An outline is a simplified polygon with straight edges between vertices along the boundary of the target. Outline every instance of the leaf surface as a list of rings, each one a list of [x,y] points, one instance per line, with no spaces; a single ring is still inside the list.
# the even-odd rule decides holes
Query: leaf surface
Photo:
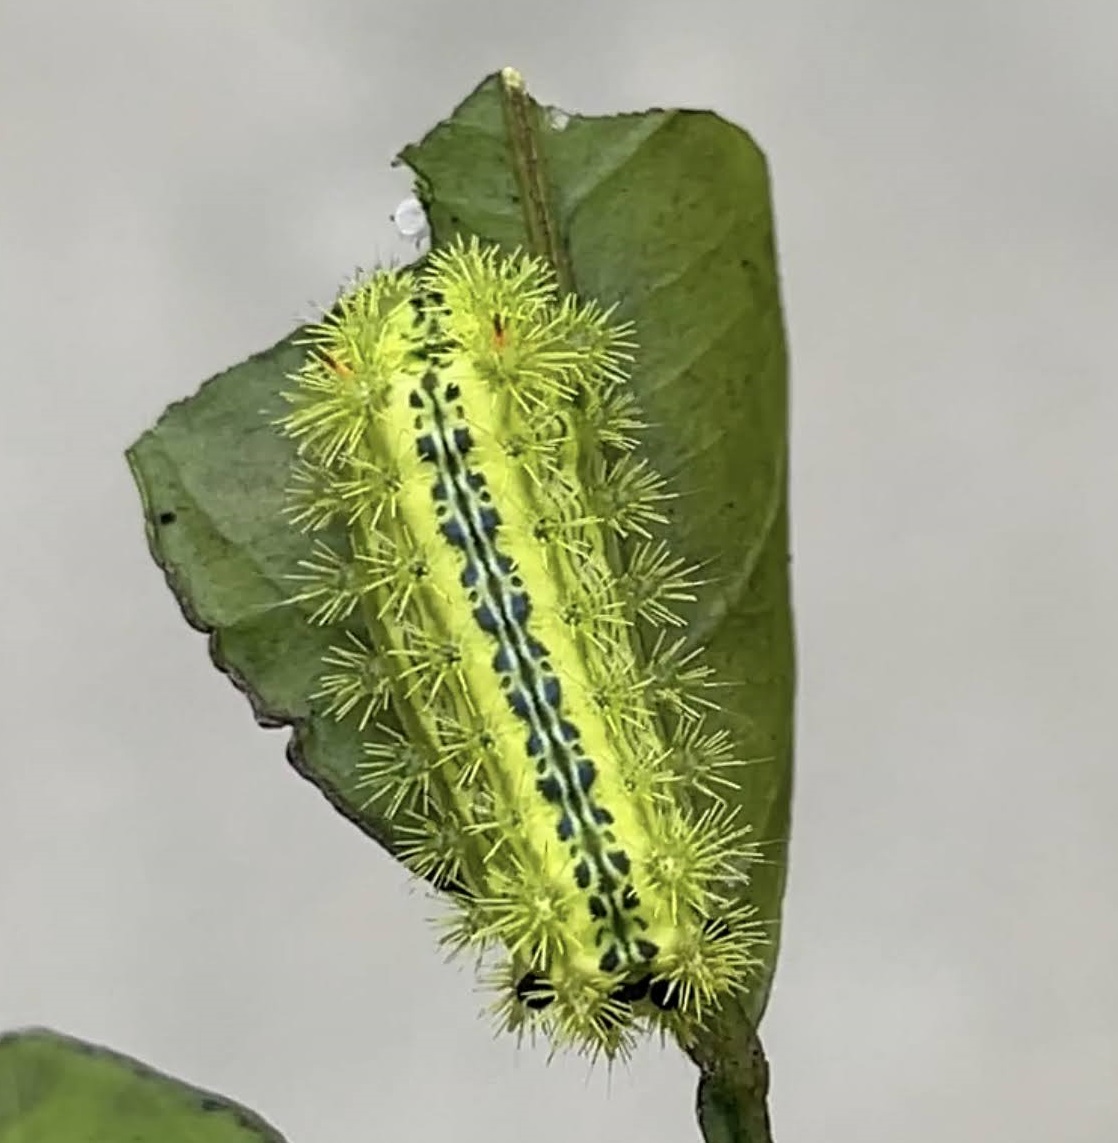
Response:
[[[282,1135],[256,1115],[233,1101],[189,1085],[116,1052],[44,1029],[31,1029],[0,1035],[0,1143],[284,1143]]]

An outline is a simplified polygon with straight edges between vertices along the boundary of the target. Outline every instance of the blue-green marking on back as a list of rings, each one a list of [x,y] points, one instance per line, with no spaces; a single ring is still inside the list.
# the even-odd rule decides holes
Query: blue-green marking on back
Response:
[[[467,458],[473,444],[458,386],[441,378],[434,361],[408,399],[417,412],[417,455],[437,469],[432,495],[442,536],[465,556],[460,581],[471,604],[475,621],[497,643],[492,667],[499,677],[512,711],[527,724],[526,760],[534,766],[537,792],[558,811],[557,837],[570,846],[576,884],[586,895],[589,912],[597,927],[595,942],[601,950],[599,969],[608,973],[634,969],[651,961],[659,951],[655,943],[639,934],[649,926],[637,911],[641,903],[632,882],[630,859],[611,829],[613,816],[591,796],[596,773],[594,762],[584,754],[576,727],[563,718],[561,685],[549,662],[547,649],[529,633],[531,602],[512,561],[498,550],[497,537],[502,520],[482,474],[469,468]]]

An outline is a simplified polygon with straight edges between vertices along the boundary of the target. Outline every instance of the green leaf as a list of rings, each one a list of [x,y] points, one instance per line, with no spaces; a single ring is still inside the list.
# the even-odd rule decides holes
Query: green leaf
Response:
[[[309,552],[310,542],[281,515],[295,451],[271,423],[288,408],[280,398],[287,374],[297,369],[303,358],[298,330],[271,349],[206,382],[192,399],[170,406],[156,425],[129,448],[127,456],[143,502],[149,546],[190,624],[209,635],[211,659],[247,695],[261,726],[294,728],[287,755],[294,766],[320,788],[339,811],[388,848],[394,843],[390,824],[384,817],[361,810],[363,795],[354,787],[360,744],[351,724],[311,715],[309,700],[322,670],[322,657],[340,633],[309,623],[305,612],[283,605],[293,586],[285,578]]]
[[[252,1112],[233,1101],[185,1084],[126,1056],[48,1030],[33,1029],[0,1035],[0,1143],[261,1143],[283,1143],[283,1136]]]
[[[448,118],[400,156],[415,171],[436,246],[460,231],[509,247],[525,246],[552,259],[563,287],[610,306],[635,323],[640,351],[633,385],[651,426],[641,444],[681,496],[669,504],[668,538],[680,556],[703,565],[709,582],[687,615],[689,639],[708,646],[711,661],[729,685],[717,695],[728,727],[753,765],[744,769],[738,799],[765,850],[748,895],[774,927],[767,965],[747,1003],[726,1011],[691,1053],[709,1079],[734,1064],[744,1076],[775,968],[785,875],[791,787],[794,666],[788,571],[786,362],[766,162],[748,134],[710,112],[667,110],[607,117],[568,116],[536,106],[512,72],[486,79]],[[293,726],[290,760],[349,818],[391,850],[392,823],[366,807],[354,784],[359,742],[352,726],[316,716],[308,705],[322,650],[338,633],[310,627],[302,613],[276,606],[287,590],[283,580],[310,546],[279,517],[292,449],[268,424],[285,410],[278,394],[301,360],[296,335],[207,383],[193,399],[173,407],[128,453],[144,501],[150,547],[192,623],[210,633],[213,658],[250,696],[261,722]]]

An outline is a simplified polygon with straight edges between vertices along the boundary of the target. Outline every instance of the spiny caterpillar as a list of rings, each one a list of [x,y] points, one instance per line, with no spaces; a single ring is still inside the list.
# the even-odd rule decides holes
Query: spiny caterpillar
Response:
[[[317,702],[366,733],[378,714],[393,706],[406,733],[384,728],[365,747],[362,782],[399,832],[398,856],[449,894],[455,910],[442,939],[452,950],[502,951],[492,977],[501,994],[493,1009],[507,1029],[542,1028],[554,1043],[612,1057],[629,1052],[641,1026],[672,1030],[685,1041],[709,1008],[747,987],[762,939],[760,924],[738,895],[755,848],[719,792],[732,787],[733,745],[725,730],[707,730],[712,672],[682,634],[676,604],[694,599],[695,572],[650,530],[664,522],[665,482],[635,451],[642,420],[627,378],[633,328],[612,322],[612,312],[560,293],[547,263],[520,252],[508,255],[473,240],[435,250],[420,269],[383,270],[353,283],[307,335],[308,355],[279,425],[299,445],[291,517],[307,531],[342,525],[344,551],[319,541],[297,575],[297,599],[320,624],[347,624],[347,641],[328,654]]]

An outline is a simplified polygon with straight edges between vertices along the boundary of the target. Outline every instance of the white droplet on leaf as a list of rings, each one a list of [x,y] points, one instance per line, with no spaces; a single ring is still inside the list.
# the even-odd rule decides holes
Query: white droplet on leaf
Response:
[[[428,221],[422,205],[417,198],[411,196],[400,203],[392,215],[392,220],[401,236],[418,242],[425,238],[429,229]]]
[[[549,107],[547,110],[547,117],[549,125],[554,131],[562,131],[566,128],[570,121],[570,114],[558,107]]]

